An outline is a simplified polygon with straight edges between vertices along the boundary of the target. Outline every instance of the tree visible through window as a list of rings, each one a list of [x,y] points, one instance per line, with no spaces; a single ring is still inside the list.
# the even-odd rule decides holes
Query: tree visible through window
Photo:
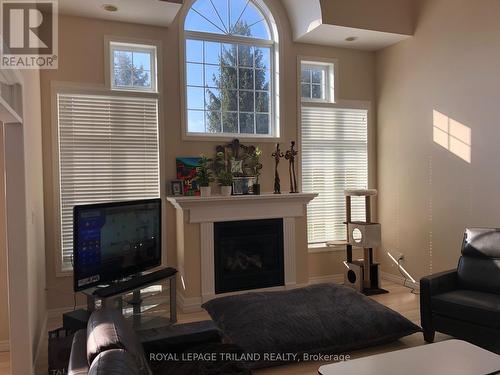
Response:
[[[129,86],[150,87],[150,72],[145,68],[143,63],[136,63],[135,65],[132,58],[134,53],[125,51],[115,51],[114,56],[114,63],[115,73],[114,77],[115,81],[115,86],[120,86],[125,87]],[[149,68],[149,56],[146,54],[140,54],[148,56],[144,60],[148,60],[148,64],[147,67]],[[135,52],[135,57],[139,55]]]
[[[272,126],[273,102],[272,96],[273,44],[267,22],[261,12],[251,1],[239,0],[227,1],[197,0],[186,17],[186,53],[187,129],[189,133],[236,133],[254,135],[270,135],[273,130]],[[201,33],[207,34],[206,38]]]
[[[155,75],[156,58],[154,46],[146,46],[111,42],[112,76],[112,88],[117,89],[137,90],[146,91],[155,91],[156,78]]]

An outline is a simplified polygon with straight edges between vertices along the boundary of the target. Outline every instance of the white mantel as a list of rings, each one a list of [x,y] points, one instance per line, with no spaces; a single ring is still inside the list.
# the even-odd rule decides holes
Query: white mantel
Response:
[[[277,194],[267,193],[260,195],[224,196],[216,195],[208,197],[187,197],[182,196],[168,197],[167,199],[175,208],[189,211],[189,223],[217,222],[239,220],[247,220],[273,218],[298,217],[305,215],[305,208],[308,202],[318,195],[311,193]]]
[[[178,210],[177,221],[177,231],[183,233],[182,227],[185,223],[200,224],[201,288],[201,303],[215,297],[214,256],[214,222],[283,218],[284,247],[285,288],[295,287],[296,281],[296,255],[295,232],[295,219],[306,215],[306,205],[318,195],[311,193],[286,193],[278,194],[266,193],[261,195],[221,196],[217,195],[209,197],[191,197],[183,196],[167,197],[167,200]],[[178,243],[178,251],[193,251],[193,249],[185,249],[183,245]],[[181,265],[179,270],[182,276],[183,270]]]

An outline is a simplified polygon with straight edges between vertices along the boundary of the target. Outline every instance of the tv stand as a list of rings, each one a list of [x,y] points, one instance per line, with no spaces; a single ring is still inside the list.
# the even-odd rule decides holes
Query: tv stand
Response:
[[[133,298],[126,302],[131,305],[133,309],[133,323],[134,327],[138,327],[142,325],[141,318],[141,308],[143,300],[141,290],[164,280],[169,280],[170,284],[169,296],[170,314],[170,322],[174,324],[177,320],[176,307],[176,278],[177,270],[169,267],[148,273],[139,274],[127,279],[114,282],[109,286],[103,287],[96,287],[81,291],[86,295],[87,301],[87,309],[90,313],[95,310],[97,301],[101,300],[101,307],[108,307],[112,308],[123,309],[123,296],[132,292]]]

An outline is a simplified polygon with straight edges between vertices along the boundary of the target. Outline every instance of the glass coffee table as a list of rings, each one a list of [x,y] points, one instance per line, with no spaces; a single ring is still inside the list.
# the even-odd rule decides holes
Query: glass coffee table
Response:
[[[463,375],[484,375],[495,374],[500,371],[500,355],[491,352],[464,341],[453,339],[436,343],[419,346],[342,362],[321,366],[317,372],[321,375],[418,375],[440,375],[444,374]]]

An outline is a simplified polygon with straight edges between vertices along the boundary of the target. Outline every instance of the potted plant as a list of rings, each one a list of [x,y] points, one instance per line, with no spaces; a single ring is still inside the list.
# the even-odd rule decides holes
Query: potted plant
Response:
[[[213,180],[213,173],[210,167],[212,160],[201,154],[201,158],[199,161],[197,170],[196,175],[196,179],[200,187],[201,197],[207,197],[211,195],[211,189],[210,184]]]
[[[217,176],[218,181],[221,186],[221,195],[226,196],[230,196],[232,191],[233,174],[230,171],[223,169],[221,170],[220,170]]]
[[[262,165],[260,162],[260,157],[262,154],[261,148],[257,147],[255,149],[250,155],[254,177],[255,177],[255,181],[253,185],[253,194],[258,195],[260,195],[260,186],[259,177],[261,173]]]

